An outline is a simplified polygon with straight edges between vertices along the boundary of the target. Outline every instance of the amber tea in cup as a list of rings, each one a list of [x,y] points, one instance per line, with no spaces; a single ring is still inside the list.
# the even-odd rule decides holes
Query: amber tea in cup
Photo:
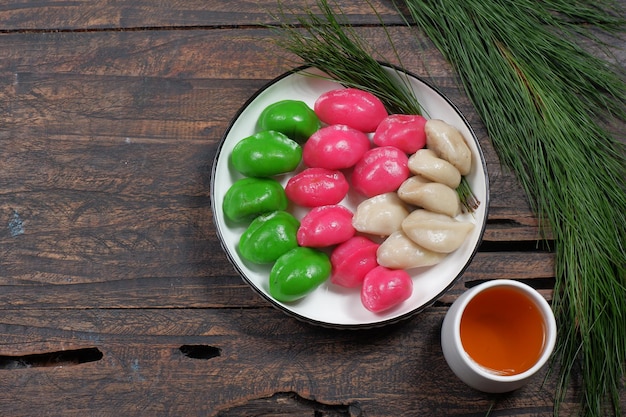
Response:
[[[538,361],[544,348],[546,336],[546,327],[541,312],[534,301],[523,292],[516,288],[508,286],[496,286],[485,290],[476,295],[467,305],[461,319],[460,328],[461,341],[464,349],[473,360],[483,367],[499,375],[514,375],[528,370]]]
[[[537,291],[525,284],[512,280],[492,280],[479,285],[467,291],[455,301],[446,315],[442,328],[442,348],[446,360],[455,374],[467,384],[482,391],[491,392],[505,392],[519,388],[544,365],[553,350],[556,339],[556,323],[550,307],[546,301]]]

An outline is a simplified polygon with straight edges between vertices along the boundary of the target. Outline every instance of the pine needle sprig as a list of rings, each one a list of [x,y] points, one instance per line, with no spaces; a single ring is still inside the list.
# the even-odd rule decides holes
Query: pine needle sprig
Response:
[[[334,8],[326,1],[317,2],[322,15],[318,15],[308,8],[302,15],[296,15],[295,11],[288,9],[279,1],[278,13],[272,15],[278,23],[276,27],[278,35],[277,44],[284,49],[300,57],[306,64],[319,69],[346,86],[357,88],[373,93],[379,97],[390,113],[422,114],[422,109],[407,81],[396,70],[395,77],[387,71],[373,55],[375,51],[368,49],[349,23],[343,17],[343,13],[336,3]],[[287,23],[287,15],[296,16],[296,23]],[[396,57],[398,53],[394,50]]]
[[[625,29],[614,2],[570,1],[555,0],[540,2],[528,0],[509,1],[455,0],[404,0],[414,21],[454,66],[464,87],[482,119],[501,161],[515,172],[539,218],[546,219],[545,228],[553,234],[555,249],[555,284],[553,306],[559,326],[559,342],[555,354],[561,371],[555,402],[555,414],[568,386],[574,366],[580,364],[583,386],[582,413],[588,416],[605,416],[609,402],[615,415],[620,415],[621,382],[626,361],[626,155],[623,144],[612,137],[603,123],[612,118],[626,121],[626,84],[621,69],[589,53],[573,41],[578,34],[594,39],[590,26],[614,32]]]

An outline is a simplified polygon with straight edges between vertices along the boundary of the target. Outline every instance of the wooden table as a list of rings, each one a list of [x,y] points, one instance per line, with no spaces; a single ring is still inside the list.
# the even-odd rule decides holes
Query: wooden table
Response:
[[[276,2],[113,0],[63,2],[46,0],[5,2],[0,8],[0,156],[2,163],[0,179],[0,416],[247,416],[254,415],[367,416],[483,416],[491,407],[493,416],[551,416],[556,377],[550,376],[542,386],[544,372],[526,387],[507,395],[487,395],[468,388],[453,375],[443,358],[439,342],[440,325],[450,303],[470,285],[499,277],[529,282],[550,299],[553,282],[553,254],[538,245],[537,223],[516,180],[501,168],[478,117],[457,84],[450,67],[432,46],[404,27],[387,0],[374,2],[400,51],[403,65],[412,72],[425,77],[456,103],[476,131],[486,156],[491,184],[490,215],[483,243],[471,266],[451,292],[426,311],[400,324],[368,331],[329,330],[304,324],[271,307],[247,286],[228,261],[216,236],[210,204],[211,166],[222,135],[243,102],[268,81],[296,65],[271,43],[273,32],[257,24],[272,22],[267,13]],[[364,38],[395,62],[377,18],[364,2],[340,1]],[[575,379],[562,410],[568,416],[581,395]],[[298,8],[305,0],[288,2]],[[616,57],[626,64],[624,52]]]

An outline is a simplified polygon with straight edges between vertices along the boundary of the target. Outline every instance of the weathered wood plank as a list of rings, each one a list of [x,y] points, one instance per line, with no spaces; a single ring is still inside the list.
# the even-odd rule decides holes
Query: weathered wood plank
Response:
[[[149,77],[168,77],[174,88],[177,80],[192,78],[206,78],[218,81],[222,79],[269,79],[298,64],[298,60],[275,45],[276,34],[270,29],[253,27],[244,29],[119,31],[91,32],[55,32],[45,33],[15,32],[1,33],[0,70],[11,74],[30,73],[44,74],[48,73],[96,75],[105,77],[126,76],[147,77],[146,82],[150,82]],[[369,48],[383,60],[395,63],[400,59],[407,69],[422,76],[434,79],[448,77],[440,83],[442,88],[456,88],[451,67],[443,61],[438,51],[415,31],[405,27],[390,27],[386,32],[383,28],[366,26],[355,28],[357,34]],[[398,57],[392,49],[387,34],[397,48]],[[17,81],[13,77],[9,82]]]
[[[179,252],[158,245],[146,254],[139,250],[129,253],[113,247],[120,244],[119,240],[106,250],[99,251],[91,250],[88,256],[81,252],[80,246],[90,247],[84,239],[69,247],[64,246],[51,254],[38,249],[20,255],[20,250],[5,250],[0,265],[4,273],[0,279],[0,308],[19,307],[25,309],[58,308],[237,308],[269,306],[245,284],[228,262],[217,244],[212,244],[206,248],[193,248]],[[453,302],[466,288],[484,280],[499,278],[521,280],[535,285],[539,289],[546,290],[546,298],[551,298],[549,290],[553,272],[553,256],[548,253],[483,253],[479,252],[460,281],[440,302],[446,304]],[[125,233],[118,232],[117,239]]]
[[[527,386],[511,394],[500,396],[479,393],[459,383],[446,364],[438,342],[440,324],[447,309],[435,308],[403,323],[382,329],[342,332],[313,327],[283,316],[281,312],[269,308],[253,310],[72,310],[34,311],[6,310],[2,314],[0,355],[11,356],[65,349],[96,348],[103,354],[100,360],[62,366],[3,369],[0,381],[0,403],[3,411],[13,416],[29,416],[33,409],[46,411],[41,415],[85,415],[97,410],[100,415],[242,415],[244,411],[267,410],[268,399],[276,393],[294,393],[317,404],[350,407],[357,415],[388,416],[435,415],[443,410],[449,415],[484,415],[495,400],[494,412],[501,408],[524,415],[551,416],[554,384],[553,376],[542,387],[543,375],[539,375]],[[193,359],[180,351],[182,345],[213,347],[210,359]],[[564,412],[571,408],[571,403],[566,402]],[[279,405],[277,413],[288,408]]]
[[[157,2],[146,0],[129,2],[117,0],[109,0],[60,2],[55,0],[46,0],[33,3],[26,0],[9,0],[0,9],[0,20],[3,30],[63,30],[142,29],[165,27],[190,27],[238,26],[268,24],[275,22],[269,14],[278,12],[279,0],[246,1],[236,0],[225,1],[213,0],[204,1],[198,0]],[[396,12],[390,1],[372,0],[370,6],[365,2],[357,2],[341,1],[337,2],[350,21],[356,24],[378,24],[379,20],[373,13],[374,8],[386,24],[401,24],[402,20]],[[311,1],[301,0],[282,1],[284,6],[292,9],[297,13],[301,13],[304,8],[313,4]]]

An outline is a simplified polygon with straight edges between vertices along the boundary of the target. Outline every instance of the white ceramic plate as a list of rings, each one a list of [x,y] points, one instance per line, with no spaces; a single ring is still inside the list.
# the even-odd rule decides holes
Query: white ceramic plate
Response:
[[[311,323],[330,327],[351,328],[374,327],[392,323],[410,316],[432,304],[448,290],[458,280],[473,258],[482,238],[487,216],[489,192],[488,178],[484,158],[477,139],[465,119],[448,99],[418,77],[404,73],[424,111],[424,117],[441,119],[454,126],[463,133],[472,152],[473,160],[471,173],[466,177],[475,195],[481,204],[473,214],[465,214],[460,217],[475,223],[475,227],[463,245],[437,265],[431,267],[409,270],[414,282],[413,296],[395,308],[381,314],[372,313],[361,305],[359,289],[344,289],[327,281],[306,297],[294,303],[284,303],[274,300],[269,294],[269,272],[272,265],[256,265],[242,260],[236,249],[240,237],[247,225],[233,225],[225,220],[222,209],[224,195],[231,185],[242,176],[229,165],[229,157],[235,144],[242,139],[255,133],[256,122],[262,110],[270,104],[287,99],[302,100],[312,108],[316,99],[324,92],[342,87],[337,83],[318,77],[312,77],[304,73],[322,74],[315,69],[302,67],[276,78],[251,97],[234,118],[224,136],[214,161],[211,185],[212,208],[216,227],[224,249],[230,260],[246,282],[265,299],[278,308],[292,316]],[[359,198],[350,193],[342,203],[353,210]],[[306,211],[292,206],[290,211],[300,219]],[[284,186],[291,175],[286,175],[277,178]],[[397,69],[387,68],[394,76],[398,76]]]

